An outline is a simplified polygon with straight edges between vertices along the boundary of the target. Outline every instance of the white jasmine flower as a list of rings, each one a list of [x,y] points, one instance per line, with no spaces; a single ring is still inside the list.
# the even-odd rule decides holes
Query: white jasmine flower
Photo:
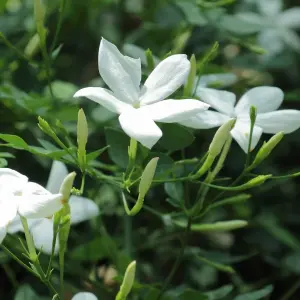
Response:
[[[114,44],[102,39],[100,44],[98,61],[100,75],[110,89],[91,87],[81,89],[73,97],[86,97],[93,101],[98,103],[113,112],[120,114],[119,121],[122,128],[126,134],[135,139],[148,148],[152,148],[162,135],[160,128],[155,123],[155,121],[169,123],[178,122],[193,116],[201,111],[208,109],[209,106],[200,101],[191,99],[179,100],[165,99],[173,93],[185,82],[190,70],[190,63],[185,55],[181,54],[170,56],[158,64],[146,81],[140,90],[141,76],[141,60],[122,55]]]
[[[52,249],[53,231],[53,219],[38,219],[28,222],[30,230],[34,240],[35,245],[37,249],[42,249],[43,252],[47,254],[51,254]],[[69,200],[70,209],[71,213],[71,224],[76,224],[87,220],[97,216],[99,213],[99,209],[95,202],[89,199],[83,197],[72,195]],[[68,171],[66,167],[62,162],[54,161],[51,169],[46,189],[53,193],[57,193],[64,179],[67,175]],[[16,217],[10,225],[9,224],[8,231],[10,234],[15,233],[19,231],[24,231],[19,217]],[[58,241],[56,245],[55,253],[57,253],[59,248]],[[0,235],[1,237],[1,230]]]
[[[211,105],[216,111],[210,111],[203,112],[195,117],[179,122],[186,126],[198,129],[207,129],[221,126],[231,118],[236,118],[237,120],[234,128],[232,129],[231,134],[245,152],[248,151],[250,128],[250,120],[249,113],[251,105],[257,107],[257,115],[256,122],[254,127],[251,146],[251,151],[255,148],[263,132],[273,134],[282,131],[286,133],[290,133],[296,130],[300,127],[300,111],[289,109],[276,111],[282,103],[284,98],[283,91],[275,87],[262,86],[251,89],[243,95],[235,106],[236,96],[231,92],[206,88],[198,89],[197,94],[201,100]]]
[[[62,196],[59,192],[51,193],[41,186],[33,182],[29,182],[27,177],[14,170],[7,168],[0,168],[0,243],[5,237],[8,225],[13,221],[16,216],[20,215],[29,219],[33,219],[51,217],[55,212],[61,209],[63,200]]]
[[[87,292],[79,292],[81,293],[77,293],[72,299],[73,300],[98,300],[98,299],[94,294]]]
[[[258,24],[261,29],[258,37],[258,43],[269,52],[262,56],[264,58],[269,59],[282,52],[286,46],[286,45],[292,49],[299,52],[300,50],[300,39],[296,32],[296,30],[300,29],[300,7],[295,7],[283,10],[283,0],[256,0],[257,7],[260,14],[249,12],[236,14],[237,16],[253,24]]]

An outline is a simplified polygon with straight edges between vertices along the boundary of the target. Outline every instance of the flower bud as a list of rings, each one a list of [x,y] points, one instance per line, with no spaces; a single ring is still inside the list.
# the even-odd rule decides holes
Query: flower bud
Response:
[[[84,153],[88,138],[88,126],[85,114],[83,110],[84,109],[80,109],[78,113],[77,133],[77,140],[79,151],[83,151]]]
[[[252,179],[244,184],[238,187],[237,186],[238,190],[243,190],[255,187],[256,186],[258,186],[262,184],[268,179],[272,177],[272,175],[260,175]]]
[[[125,273],[122,284],[118,293],[116,297],[116,300],[126,300],[126,299],[132,288],[134,281],[135,277],[136,265],[136,261],[132,261],[128,266]]]
[[[197,65],[196,59],[194,53],[191,57],[190,62],[190,66],[191,66],[190,70],[186,84],[184,88],[184,97],[188,97],[192,96],[194,87],[195,78],[196,78],[197,67],[196,63]]]
[[[155,64],[152,52],[150,49],[147,49],[145,52],[145,54],[147,62],[147,67],[150,72],[152,72],[155,67]]]
[[[40,36],[36,33],[29,41],[25,48],[24,53],[27,56],[25,57],[31,58],[35,55],[39,48],[40,42]]]
[[[284,135],[284,132],[279,132],[273,136],[268,142],[264,142],[263,146],[261,147],[256,156],[252,164],[248,169],[249,170],[253,169],[254,168],[258,165],[264,160],[268,157],[273,150],[282,139]]]
[[[209,224],[194,224],[191,226],[191,230],[193,231],[202,232],[218,232],[235,230],[241,228],[242,228],[248,225],[248,222],[244,220],[232,220],[230,221],[221,221]]]
[[[71,172],[73,173],[69,173],[65,178],[60,188],[60,191],[59,191],[62,195],[63,202],[67,203],[69,199],[71,192],[71,190],[73,186],[73,184],[76,174],[75,172]]]
[[[152,182],[156,169],[158,161],[159,158],[157,157],[153,158],[152,158],[145,168],[141,177],[141,180],[139,186],[139,198],[144,199],[144,198],[146,195],[151,186]]]
[[[255,106],[251,106],[250,109],[250,117],[251,125],[254,126],[256,120],[257,112],[257,108]]]
[[[225,123],[219,128],[215,134],[213,139],[209,147],[208,154],[208,155],[206,159],[202,166],[198,171],[196,175],[198,177],[202,176],[204,174],[209,170],[213,163],[215,159],[220,153],[232,129],[233,128],[236,121],[235,119],[231,119]]]
[[[215,157],[219,155],[232,129],[233,128],[236,121],[235,119],[231,119],[225,123],[219,128],[215,134],[213,139],[209,147],[209,154],[213,157]]]
[[[88,126],[85,114],[84,113],[83,109],[80,109],[78,113],[77,133],[78,155],[78,159],[81,170],[82,168],[83,170],[86,162],[86,146],[88,138]]]

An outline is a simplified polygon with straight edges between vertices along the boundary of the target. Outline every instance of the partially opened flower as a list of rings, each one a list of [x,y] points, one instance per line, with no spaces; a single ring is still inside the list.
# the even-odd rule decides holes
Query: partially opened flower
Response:
[[[1,243],[6,234],[7,228],[12,221],[19,215],[29,219],[45,218],[50,217],[57,211],[61,209],[63,200],[62,196],[59,192],[51,193],[41,186],[33,182],[29,182],[27,177],[14,170],[7,168],[0,168],[0,241]]]
[[[253,132],[250,150],[253,150],[257,144],[263,132],[273,134],[282,131],[286,133],[290,133],[296,130],[300,127],[300,111],[289,109],[276,111],[283,101],[284,97],[283,91],[275,87],[262,86],[251,89],[243,95],[235,106],[236,96],[231,92],[205,88],[199,89],[197,93],[201,100],[206,102],[217,111],[207,111],[197,115],[196,117],[190,118],[179,123],[186,126],[198,129],[207,129],[221,126],[231,118],[236,118],[237,120],[234,128],[232,129],[231,134],[245,152],[249,151],[248,150],[250,131],[250,120],[249,113],[251,105],[257,107],[257,117]]]
[[[36,248],[40,249],[47,254],[51,254],[52,249],[53,231],[53,219],[36,219],[28,224],[35,243]],[[97,205],[91,200],[83,197],[72,195],[69,200],[70,209],[71,213],[71,224],[76,224],[95,217],[99,214],[99,209]],[[67,175],[68,171],[66,167],[62,162],[54,161],[51,169],[46,189],[53,193],[57,193],[64,179]],[[19,218],[17,216],[13,222],[9,225],[8,230],[9,233],[14,233],[23,230],[22,225]],[[55,252],[56,254],[59,246],[57,242]]]
[[[79,292],[81,293],[77,293],[72,299],[73,300],[98,300],[98,299],[94,294],[87,292]]]
[[[177,90],[185,81],[189,73],[190,67],[190,63],[185,55],[181,54],[170,56],[158,64],[146,81],[140,90],[141,76],[141,64],[140,59],[134,59],[127,56],[123,56],[119,51],[116,46],[102,38],[100,45],[98,61],[100,75],[110,89],[91,87],[81,89],[73,97],[86,97],[93,101],[102,105],[113,112],[120,114],[119,119],[120,125],[127,135],[135,139],[148,148],[152,148],[162,135],[160,128],[155,123],[155,121],[169,123],[178,122],[193,116],[202,111],[208,109],[209,106],[200,101],[191,99],[179,100],[165,99]]]

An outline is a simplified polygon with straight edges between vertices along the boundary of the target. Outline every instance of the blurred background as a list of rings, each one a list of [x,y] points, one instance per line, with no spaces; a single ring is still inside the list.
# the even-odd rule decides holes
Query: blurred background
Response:
[[[105,146],[108,140],[113,149],[101,155],[99,161],[109,164],[115,163],[117,168],[124,168],[124,161],[118,159],[119,151],[126,153],[128,138],[116,130],[114,138],[110,138],[107,127],[118,127],[117,116],[92,102],[71,98],[80,87],[91,86],[105,86],[98,73],[97,55],[101,36],[114,43],[128,56],[141,58],[145,77],[149,73],[145,51],[149,48],[157,61],[164,58],[167,53],[186,53],[189,57],[194,53],[198,63],[198,75],[226,73],[234,74],[234,82],[223,84],[217,81],[215,86],[233,91],[239,96],[252,87],[262,85],[275,85],[285,92],[284,108],[300,109],[300,1],[260,0],[85,0],[53,0],[43,1],[45,9],[45,26],[47,30],[47,46],[50,58],[48,66],[39,47],[32,0],[0,0],[0,132],[21,136],[28,144],[47,148],[51,146],[37,125],[37,115],[44,118],[64,135],[63,130],[55,123],[58,118],[75,143],[77,113],[79,108],[83,107],[87,116],[90,130],[88,149],[92,151]],[[236,292],[227,297],[210,299],[247,299],[234,297],[239,293],[250,291],[262,291],[263,296],[249,299],[300,299],[300,218],[299,179],[271,181],[253,192],[253,196],[247,203],[224,209],[217,210],[207,216],[207,221],[232,218],[250,220],[249,228],[230,233],[192,236],[188,253],[196,253],[221,264],[231,265],[237,272],[232,274],[187,255],[174,281],[174,285],[187,286],[202,292],[213,290],[224,286]],[[103,272],[116,263],[101,238],[95,239],[95,235],[104,225],[110,235],[109,246],[121,254],[124,247],[122,234],[124,225],[122,220],[123,208],[115,190],[109,184],[100,184],[89,178],[85,193],[97,202],[101,210],[101,218],[76,227],[72,232],[67,260],[72,268],[66,268],[66,277],[70,288],[96,289],[93,282],[97,282],[99,295],[103,295],[103,299],[110,299],[115,288],[114,283],[106,283]],[[135,256],[140,263],[139,280],[146,285],[140,289],[148,289],[147,284],[162,282],[176,257],[179,241],[171,237],[172,231],[165,221],[143,212],[134,219],[134,230]],[[0,299],[42,299],[39,295],[48,295],[43,286],[16,264],[4,253],[0,251]],[[300,130],[294,133],[287,135],[265,163],[255,173],[281,175],[300,171]],[[52,160],[25,151],[1,147],[0,152],[1,165],[15,168],[41,184],[46,184]],[[170,187],[156,186],[149,197],[149,206],[167,215],[178,209],[166,201],[166,197],[177,198],[173,191],[183,188],[179,185]],[[184,144],[185,158],[200,157],[208,147],[214,130],[190,131],[192,138]],[[234,143],[223,172],[224,176],[237,177],[242,170],[245,158],[241,149]],[[182,149],[175,144],[177,137],[165,127],[167,138],[174,142],[172,147],[164,140],[153,149],[162,154],[171,153],[174,160],[181,159]],[[201,60],[217,41],[220,47],[213,60],[203,66]],[[9,237],[7,244],[17,248],[17,237]],[[142,293],[134,299],[156,299]],[[175,293],[170,299],[195,299],[178,297]],[[265,135],[261,140],[260,145],[271,136]],[[49,88],[49,82],[52,89],[53,97]],[[78,274],[86,276],[83,280]],[[273,293],[266,292],[273,288]]]

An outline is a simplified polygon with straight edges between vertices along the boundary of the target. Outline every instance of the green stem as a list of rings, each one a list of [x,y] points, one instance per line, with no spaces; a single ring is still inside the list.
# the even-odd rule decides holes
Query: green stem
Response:
[[[156,299],[156,300],[160,300],[164,294],[171,282],[178,268],[179,267],[184,255],[185,249],[187,245],[188,240],[188,236],[190,231],[192,221],[191,217],[189,217],[187,223],[183,240],[180,251],[174,264],[162,287],[160,293]]]
[[[36,261],[37,257],[37,255],[33,240],[33,239],[30,233],[27,221],[23,216],[20,216],[21,221],[23,226],[26,240],[29,253],[31,260]]]
[[[52,53],[56,45],[58,37],[62,24],[63,15],[66,2],[66,0],[61,0],[59,10],[59,17],[55,33],[54,38],[52,44],[50,48],[50,53]]]
[[[0,246],[3,250],[5,252],[10,256],[24,268],[29,272],[35,276],[37,277],[41,277],[35,272],[27,265],[22,261],[7,248],[2,244],[0,244]]]
[[[132,217],[127,215],[128,214],[124,213],[124,231],[125,247],[127,255],[130,257],[132,256]]]

